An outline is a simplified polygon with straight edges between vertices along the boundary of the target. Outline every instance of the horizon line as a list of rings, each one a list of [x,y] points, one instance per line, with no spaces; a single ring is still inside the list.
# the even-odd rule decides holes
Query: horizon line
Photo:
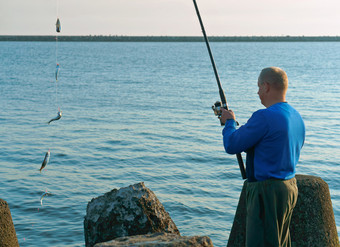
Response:
[[[35,41],[52,42],[57,40],[64,42],[134,42],[200,42],[204,41],[204,36],[141,36],[119,35],[49,35],[0,35],[0,41]],[[295,36],[286,35],[282,36],[210,36],[209,39],[212,42],[326,42],[340,42],[340,36]]]

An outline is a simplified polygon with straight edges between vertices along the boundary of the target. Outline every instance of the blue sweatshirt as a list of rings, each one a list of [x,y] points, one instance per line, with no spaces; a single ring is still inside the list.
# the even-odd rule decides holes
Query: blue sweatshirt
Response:
[[[236,124],[234,120],[227,120],[226,124],[222,132],[224,147],[227,153],[231,154],[235,154],[243,152],[247,152],[246,169],[248,180],[249,182],[262,181],[272,178],[287,180],[295,176],[295,170],[305,138],[305,125],[299,113],[291,106],[285,102],[272,105],[268,108],[255,111],[246,124],[236,130]]]

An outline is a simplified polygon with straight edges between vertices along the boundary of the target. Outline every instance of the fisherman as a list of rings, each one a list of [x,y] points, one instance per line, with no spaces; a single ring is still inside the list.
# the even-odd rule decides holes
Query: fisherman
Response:
[[[269,246],[291,247],[291,242],[289,229],[292,213],[297,201],[298,193],[295,176],[296,167],[305,138],[305,125],[300,115],[291,105],[287,103],[285,98],[288,86],[288,78],[286,72],[276,66],[262,69],[258,79],[258,94],[261,102],[266,108],[254,112],[246,124],[236,129],[235,115],[233,111],[222,109],[221,122],[225,124],[223,131],[223,141],[226,152],[230,154],[235,154],[243,152],[247,152],[246,169],[248,180],[246,192],[247,219],[246,224],[246,247]]]

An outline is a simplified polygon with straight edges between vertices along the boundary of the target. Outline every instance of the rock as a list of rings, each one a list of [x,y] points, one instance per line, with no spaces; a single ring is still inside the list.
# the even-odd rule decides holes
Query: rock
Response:
[[[10,210],[8,205],[6,201],[1,199],[0,200],[0,246],[3,247],[14,247],[19,246],[17,238],[16,233],[12,219]]]
[[[97,243],[94,247],[105,247],[110,246],[112,247],[117,246],[121,247],[136,246],[165,247],[187,247],[191,246],[200,247],[212,247],[213,244],[210,238],[206,236],[195,236],[191,237],[181,236],[177,234],[163,233],[152,233],[154,234],[140,235],[134,236],[117,238],[111,241],[103,243]]]
[[[140,183],[116,190],[115,188],[111,191],[91,200],[87,206],[87,212],[84,221],[84,230],[86,246],[92,246],[97,243],[108,241],[120,237],[162,232],[180,235],[179,231],[167,212],[152,191],[145,187],[144,183]]]
[[[293,247],[298,246],[316,246],[331,247],[340,246],[331,200],[328,184],[319,177],[301,175],[297,175],[297,182],[299,193],[297,204],[293,212],[292,221],[290,229]]]
[[[290,228],[292,247],[313,247],[331,247],[340,246],[332,205],[329,189],[327,183],[318,177],[303,175],[296,175],[298,189],[299,193],[297,203],[293,213]],[[245,180],[241,194],[227,246],[234,247],[245,247],[246,223],[246,209],[245,194],[247,183]]]
[[[245,247],[246,241],[246,219],[247,215],[246,206],[246,192],[247,180],[245,180],[241,193],[234,220],[231,231],[229,237],[227,247]]]

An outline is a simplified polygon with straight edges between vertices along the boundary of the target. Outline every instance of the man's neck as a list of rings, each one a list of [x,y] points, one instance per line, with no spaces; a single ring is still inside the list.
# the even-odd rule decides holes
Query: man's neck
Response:
[[[275,104],[280,103],[286,102],[285,96],[280,95],[282,96],[273,97],[270,99],[268,101],[265,106],[267,108]]]

